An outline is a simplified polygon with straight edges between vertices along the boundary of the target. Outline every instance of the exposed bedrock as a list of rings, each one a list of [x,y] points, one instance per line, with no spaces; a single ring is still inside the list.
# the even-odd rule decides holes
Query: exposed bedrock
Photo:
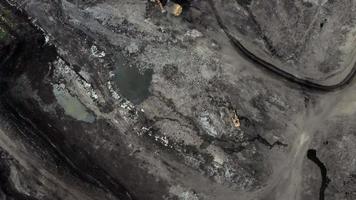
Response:
[[[209,3],[205,1],[195,1],[179,18],[161,13],[155,2],[139,0],[58,1],[36,0],[11,0],[11,6],[1,1],[1,29],[5,34],[0,33],[1,85],[0,146],[3,157],[0,167],[1,195],[16,199],[71,199],[204,200],[254,200],[315,199],[319,197],[320,169],[305,156],[309,147],[317,150],[319,159],[323,161],[332,181],[325,191],[325,199],[336,196],[349,200],[352,196],[352,155],[345,150],[354,148],[347,139],[340,141],[334,132],[349,138],[352,127],[333,132],[338,127],[352,121],[356,108],[353,103],[353,82],[343,90],[327,93],[315,92],[289,82],[272,73],[257,66],[236,51],[217,22]],[[340,154],[350,161],[345,173],[341,175],[342,161],[332,162],[326,158],[329,154],[335,157]],[[322,146],[327,138],[336,147],[334,151]],[[243,1],[243,8],[251,7],[257,2]],[[337,184],[347,179],[343,190]]]

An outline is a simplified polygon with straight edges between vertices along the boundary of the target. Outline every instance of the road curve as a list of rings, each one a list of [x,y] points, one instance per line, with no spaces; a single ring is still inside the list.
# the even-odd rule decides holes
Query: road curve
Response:
[[[225,33],[237,51],[242,53],[246,57],[258,65],[280,76],[289,81],[297,84],[309,89],[327,92],[336,90],[341,89],[351,82],[356,74],[356,65],[354,65],[350,72],[343,80],[338,83],[331,85],[327,85],[319,84],[309,80],[300,78],[268,62],[257,56],[250,51],[242,45],[240,41],[230,34],[227,28],[224,24],[214,5],[213,0],[208,0],[211,7],[219,25]]]

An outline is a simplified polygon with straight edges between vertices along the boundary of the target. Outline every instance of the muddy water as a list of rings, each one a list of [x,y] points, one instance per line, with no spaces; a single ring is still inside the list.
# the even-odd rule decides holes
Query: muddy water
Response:
[[[54,85],[53,90],[53,92],[56,98],[58,103],[64,110],[66,115],[67,115],[75,119],[86,122],[91,123],[95,121],[95,117],[92,113],[88,112],[87,108],[76,98],[74,97],[65,90],[58,85]]]
[[[144,100],[150,95],[149,89],[152,78],[153,71],[151,70],[139,71],[139,69],[135,67],[131,67],[126,65],[123,65],[116,68],[114,79],[114,83],[118,90],[121,95],[131,101],[132,103],[137,104],[141,103]]]

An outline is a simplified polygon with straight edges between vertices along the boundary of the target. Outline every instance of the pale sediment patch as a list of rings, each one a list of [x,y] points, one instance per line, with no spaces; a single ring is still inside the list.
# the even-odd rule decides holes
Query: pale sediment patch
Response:
[[[54,86],[53,84],[53,92],[59,104],[64,110],[65,114],[75,119],[86,122],[91,123],[95,121],[95,116],[89,112],[86,108],[78,99],[74,97],[68,92],[60,85],[55,84]]]

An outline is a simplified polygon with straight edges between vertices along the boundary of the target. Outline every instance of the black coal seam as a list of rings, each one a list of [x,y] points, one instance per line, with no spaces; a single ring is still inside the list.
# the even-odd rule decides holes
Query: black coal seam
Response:
[[[19,106],[13,105],[6,97],[2,97],[1,102],[9,113],[9,116],[16,125],[19,130],[25,130],[27,134],[23,137],[35,137],[43,142],[47,145],[46,149],[47,148],[55,153],[56,158],[60,159],[66,167],[68,167],[72,175],[73,175],[84,181],[104,190],[108,189],[116,196],[123,200],[131,200],[133,199],[128,190],[118,183],[104,171],[97,176],[90,173],[86,170],[77,166],[66,154],[62,152],[60,148],[55,145],[51,140],[28,119],[21,115],[19,109],[18,111]],[[96,167],[97,171],[102,168]],[[93,162],[92,166],[96,165]]]
[[[314,90],[322,91],[326,92],[338,90],[343,88],[351,82],[356,74],[356,63],[353,67],[350,72],[343,80],[338,83],[331,85],[323,85],[306,79],[300,78],[288,72],[281,69],[257,56],[250,51],[242,45],[242,43],[229,33],[228,28],[224,24],[215,7],[213,0],[209,0],[209,3],[217,20],[218,24],[223,31],[231,42],[237,52],[239,52],[258,66],[262,67],[287,80],[309,89]]]
[[[18,44],[16,41],[14,44],[7,47],[5,48],[8,48],[7,54],[3,57],[0,55],[1,56],[0,59],[0,70],[4,65],[14,54],[18,48]]]
[[[0,188],[6,196],[12,198],[16,200],[37,200],[37,199],[26,194],[24,194],[17,190],[13,183],[9,180],[10,178],[10,167],[9,167],[7,162],[3,159],[0,159]]]
[[[15,37],[19,36],[18,35],[16,31],[12,29],[10,25],[9,25],[1,19],[3,18],[1,16],[0,18],[0,26],[6,30],[4,31],[7,31],[11,35]]]
[[[49,148],[50,148],[56,152],[57,156],[67,163],[73,173],[79,176],[83,180],[96,186],[103,189],[108,188],[113,194],[117,196],[121,199],[134,199],[130,193],[119,183],[106,172],[100,168],[96,168],[101,170],[99,176],[92,176],[92,174],[84,172],[69,158],[56,146],[52,143],[50,139],[45,136],[46,134],[42,133],[42,131],[38,129],[29,121],[19,114],[17,107],[12,105],[9,101],[9,99],[5,99],[8,101],[3,105],[6,105],[8,110],[12,113],[13,119],[17,124],[21,124],[22,128],[30,130],[48,144]],[[8,5],[15,12],[21,17],[26,19],[29,17],[25,13],[20,10],[18,10],[10,5]],[[29,23],[35,30],[39,29],[31,23]],[[7,5],[7,2],[0,2]],[[2,103],[5,102],[3,98]],[[12,58],[17,56],[12,56]],[[8,63],[3,63],[4,65]],[[21,37],[17,38],[20,39]]]
[[[248,9],[248,8],[250,5],[252,0],[235,0],[237,4],[241,5],[243,8]]]
[[[317,158],[316,150],[314,149],[309,149],[307,152],[307,158],[312,161],[320,168],[321,176],[322,180],[321,181],[321,185],[319,193],[319,200],[324,200],[325,198],[325,191],[327,187],[330,182],[330,180],[327,175],[327,171],[326,167],[323,162],[322,163],[318,157]]]
[[[260,135],[259,134],[248,141],[251,141],[249,142],[257,141],[271,149],[275,146],[280,146],[285,147],[289,146],[287,144],[283,143],[282,142],[278,140],[273,143],[268,142],[268,140],[264,138]]]

